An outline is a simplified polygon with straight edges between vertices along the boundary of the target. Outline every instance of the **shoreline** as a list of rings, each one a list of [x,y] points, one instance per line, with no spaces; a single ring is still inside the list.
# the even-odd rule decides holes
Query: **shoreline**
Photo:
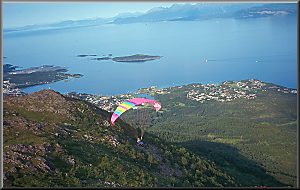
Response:
[[[149,89],[152,87],[154,87],[159,90],[163,90],[180,87],[181,88],[185,86],[194,85],[216,85],[216,86],[220,85],[225,82],[236,82],[243,81],[256,80],[261,81],[267,84],[270,84],[275,85],[283,89],[287,89],[291,91],[293,90],[297,90],[297,88],[292,88],[288,87],[273,83],[267,82],[261,80],[255,79],[245,79],[241,80],[226,80],[222,82],[218,82],[198,83],[194,82],[181,84],[174,84],[158,86],[149,85],[148,87],[142,87],[132,90],[122,93],[105,93],[107,94],[99,93],[81,92],[77,92],[75,93],[82,94],[86,94],[100,96],[120,96],[126,94],[134,94],[141,90],[142,89]],[[61,82],[64,80],[59,80],[51,83],[41,84],[31,85],[27,87],[23,87],[22,89],[24,93],[30,94],[40,91],[40,90],[48,88],[54,89],[56,88],[48,87],[42,87],[46,85],[48,86],[57,82]],[[37,87],[40,86],[40,88],[36,90],[30,92],[26,91],[26,88]],[[58,92],[62,94],[72,93],[75,91],[64,93],[58,90]]]
[[[16,70],[16,68],[20,68],[18,66],[14,66],[10,64],[4,64],[3,67],[7,69],[5,71],[3,74],[3,95],[20,95],[27,94],[24,89],[35,86],[39,86],[47,84],[51,84],[60,81],[67,80],[71,78],[79,78],[83,76],[82,74],[75,74],[67,73],[68,69],[59,66],[49,65],[45,65]]]

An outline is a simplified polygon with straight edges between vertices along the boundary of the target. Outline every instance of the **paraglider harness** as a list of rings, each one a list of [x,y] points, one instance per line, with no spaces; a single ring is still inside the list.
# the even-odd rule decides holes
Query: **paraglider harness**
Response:
[[[140,138],[137,139],[137,144],[140,146],[144,147],[144,143],[142,142]]]

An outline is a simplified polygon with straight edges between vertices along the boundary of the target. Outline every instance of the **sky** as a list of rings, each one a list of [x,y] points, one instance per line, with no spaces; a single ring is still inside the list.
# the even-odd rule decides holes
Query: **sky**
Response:
[[[107,18],[116,16],[120,13],[135,12],[145,12],[155,7],[170,7],[174,2],[169,3],[167,2],[113,2],[107,2],[62,2],[61,3],[55,2],[28,2],[24,3],[18,2],[3,2],[3,18],[3,28],[10,28],[23,26],[37,24],[47,24],[61,21],[66,20],[77,20],[89,18]]]

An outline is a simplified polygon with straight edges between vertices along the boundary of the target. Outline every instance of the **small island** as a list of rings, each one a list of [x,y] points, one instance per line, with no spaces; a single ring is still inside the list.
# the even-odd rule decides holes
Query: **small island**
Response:
[[[85,57],[94,56],[98,56],[95,54],[89,54],[91,55],[87,54],[79,54],[81,55],[77,55],[77,57]]]
[[[137,54],[128,56],[112,57],[111,58],[112,54],[108,54],[108,56],[98,57],[91,58],[91,60],[99,60],[97,61],[106,60],[112,60],[116,62],[142,62],[154,60],[159,59],[163,56],[154,56],[141,54]],[[85,57],[89,55],[87,55],[79,55],[79,57]]]
[[[126,56],[120,57],[116,57],[112,58],[113,61],[118,62],[142,62],[154,60],[159,59],[163,56],[154,56],[139,54],[134,54],[136,55]]]
[[[112,58],[108,57],[99,57],[95,58],[92,58],[92,60],[110,60]]]

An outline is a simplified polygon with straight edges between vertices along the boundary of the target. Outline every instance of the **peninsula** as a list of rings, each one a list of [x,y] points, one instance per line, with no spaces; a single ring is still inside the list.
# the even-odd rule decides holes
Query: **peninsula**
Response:
[[[31,86],[39,85],[43,84],[47,84],[71,78],[78,78],[83,76],[80,74],[70,74],[65,72],[69,71],[65,68],[58,66],[49,65],[45,65],[37,67],[33,67],[24,69],[16,70],[17,66],[15,66],[8,64],[4,64],[3,66],[4,70],[3,75],[3,90],[4,94],[23,94],[20,92],[20,88],[25,88]]]

